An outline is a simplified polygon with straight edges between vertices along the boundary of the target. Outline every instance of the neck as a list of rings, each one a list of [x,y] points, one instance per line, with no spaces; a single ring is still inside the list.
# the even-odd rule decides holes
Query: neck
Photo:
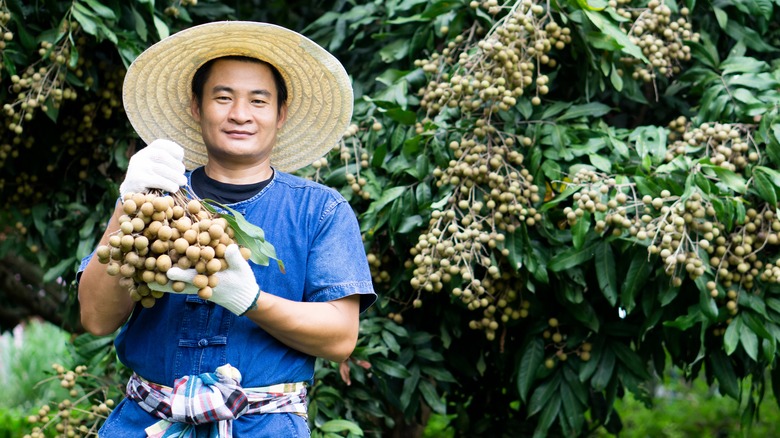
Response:
[[[255,183],[267,180],[273,176],[273,171],[268,160],[250,165],[235,165],[220,163],[210,159],[205,165],[204,170],[207,176],[213,179],[224,183],[242,185]]]

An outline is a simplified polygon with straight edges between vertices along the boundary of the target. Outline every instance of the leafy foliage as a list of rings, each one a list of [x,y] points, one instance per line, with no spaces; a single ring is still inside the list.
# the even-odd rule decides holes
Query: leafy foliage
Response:
[[[364,317],[354,358],[343,364],[320,363],[311,393],[311,416],[316,436],[380,436],[390,432],[419,434],[433,411],[462,436],[583,436],[599,428],[616,434],[623,425],[614,403],[628,393],[649,404],[648,382],[671,364],[691,380],[700,376],[740,403],[745,428],[757,418],[767,385],[780,386],[776,369],[780,308],[777,199],[780,186],[780,134],[778,111],[780,29],[775,19],[778,2],[622,0],[560,1],[391,1],[379,2],[321,2],[318,13],[299,12],[287,21],[336,54],[352,73],[356,92],[354,120],[341,146],[299,173],[339,189],[358,213],[379,302]],[[286,20],[277,1],[261,13],[209,1],[183,2],[159,11],[149,2],[83,1],[71,5],[44,1],[34,8],[7,1],[4,28],[16,29],[3,51],[3,98],[12,107],[4,124],[3,196],[7,201],[5,249],[17,249],[50,271],[46,278],[72,280],[74,264],[90,249],[115,199],[115,185],[136,142],[115,105],[121,68],[151,42],[197,22],[228,18]],[[25,74],[41,49],[45,67],[64,72],[59,82],[36,82],[34,69]],[[62,89],[63,105],[91,110],[73,121],[57,112],[56,89]],[[78,164],[85,166],[81,181],[70,177]],[[33,93],[48,83],[50,94]]]

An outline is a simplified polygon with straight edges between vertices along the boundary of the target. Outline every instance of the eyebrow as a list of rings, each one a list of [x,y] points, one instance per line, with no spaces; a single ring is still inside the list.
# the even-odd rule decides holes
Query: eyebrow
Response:
[[[232,93],[236,90],[227,86],[217,85],[212,88],[212,92],[216,93],[221,92],[227,92]],[[255,95],[259,95],[267,97],[272,97],[272,93],[265,89],[254,90],[250,91],[250,94]]]

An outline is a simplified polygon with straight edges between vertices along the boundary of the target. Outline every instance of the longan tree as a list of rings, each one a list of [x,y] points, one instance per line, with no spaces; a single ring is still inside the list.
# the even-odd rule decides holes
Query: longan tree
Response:
[[[775,19],[780,5],[771,1],[576,0],[317,2],[321,10],[310,9],[306,1],[236,9],[206,0],[161,3],[84,0],[71,3],[43,2],[34,7],[0,0],[4,38],[1,95],[6,116],[0,127],[5,260],[25,261],[36,273],[0,293],[73,303],[73,278],[77,261],[92,249],[116,198],[116,187],[130,153],[141,146],[124,120],[118,94],[124,67],[146,46],[169,33],[203,21],[232,18],[273,21],[302,31],[339,57],[353,77],[356,94],[354,121],[340,146],[299,173],[341,190],[358,215],[379,301],[363,318],[358,346],[349,362],[320,364],[309,396],[313,434],[419,435],[433,413],[443,416],[458,436],[584,436],[601,427],[616,434],[622,427],[613,403],[629,392],[650,406],[653,381],[670,365],[690,379],[703,378],[722,394],[742,401],[744,426],[755,420],[768,385],[780,387],[776,369],[780,308],[777,199],[780,186],[780,130],[778,126],[780,29]],[[82,335],[77,343],[92,366],[104,363],[111,342],[97,345]],[[16,315],[46,310],[27,301]],[[104,397],[96,397],[92,405],[110,407]]]

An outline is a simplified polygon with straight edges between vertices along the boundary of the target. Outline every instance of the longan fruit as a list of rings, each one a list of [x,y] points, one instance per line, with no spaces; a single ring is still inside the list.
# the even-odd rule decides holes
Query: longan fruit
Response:
[[[159,240],[154,240],[151,245],[151,249],[152,253],[158,254],[162,254],[168,251],[169,247],[168,242]]]
[[[111,248],[107,245],[101,245],[96,249],[96,254],[101,263],[105,263],[109,260],[110,256],[110,252]]]
[[[192,227],[192,221],[187,215],[175,220],[175,227],[179,232],[184,233]]]
[[[207,231],[203,231],[198,234],[198,240],[197,240],[199,244],[205,246],[209,245],[211,241],[211,237]]]
[[[157,236],[160,229],[163,225],[162,221],[157,220],[153,220],[153,221],[149,223],[146,229],[147,230],[150,236],[155,237]]]
[[[189,258],[185,256],[186,257],[181,257],[178,259],[176,264],[179,268],[184,269],[188,269],[192,267],[192,263],[193,263]]]
[[[120,231],[125,235],[129,235],[133,233],[134,229],[134,225],[129,221],[120,224]]]
[[[177,219],[177,220],[183,217],[186,212],[184,208],[182,206],[178,205],[174,205],[172,208],[173,219]]]
[[[194,286],[200,289],[207,287],[209,284],[209,280],[207,276],[202,274],[198,274],[193,278],[193,282],[192,282]]]
[[[213,274],[220,271],[222,267],[220,260],[216,258],[213,258],[207,262],[206,267],[206,271],[208,275]]]
[[[134,236],[130,235],[125,235],[121,237],[120,242],[120,248],[124,251],[126,252],[133,248],[135,239]]]
[[[182,233],[182,238],[184,238],[191,245],[195,245],[198,241],[198,234],[197,230],[189,229]]]
[[[169,280],[165,274],[160,272],[156,272],[155,275],[155,282],[159,284],[159,285],[163,285],[167,284]]]
[[[198,296],[202,299],[207,300],[211,298],[213,294],[213,291],[211,287],[207,286],[198,291]]]
[[[120,267],[119,263],[118,263],[110,262],[107,267],[107,271],[108,275],[115,276],[119,274],[120,272]]]
[[[122,208],[123,212],[129,215],[132,214],[136,213],[138,207],[134,200],[132,199],[128,199],[124,201]]]
[[[186,257],[194,263],[198,261],[200,258],[201,249],[197,246],[190,246],[185,250]]]
[[[147,217],[151,217],[154,213],[155,212],[154,205],[150,202],[146,202],[142,203],[139,209],[139,210],[143,215]]]
[[[162,225],[157,232],[157,238],[164,241],[167,241],[171,239],[173,232],[172,228],[170,226],[166,225]]]
[[[210,219],[204,219],[197,222],[198,230],[202,232],[204,231],[208,231],[212,224],[212,220]]]
[[[215,256],[216,252],[214,248],[210,246],[206,246],[200,249],[200,258],[207,262],[211,261]]]
[[[136,288],[137,293],[141,296],[147,296],[151,294],[151,290],[147,284],[139,284]]]
[[[154,283],[156,279],[156,272],[152,270],[146,270],[141,273],[141,280],[145,283]]]
[[[152,200],[152,204],[154,208],[155,212],[165,212],[170,206],[169,201],[164,197],[157,197]]]
[[[195,215],[196,215],[201,212],[202,207],[200,202],[194,199],[188,202],[187,206],[187,210],[190,214]]]
[[[220,224],[214,223],[208,228],[208,232],[212,239],[220,239],[221,237],[224,233],[224,229]]]
[[[138,217],[133,217],[130,222],[133,226],[133,232],[137,233],[142,231],[146,226],[146,224],[143,219],[142,219]]]
[[[157,270],[164,273],[168,271],[172,266],[172,262],[170,256],[167,254],[162,254],[157,257],[156,264]]]
[[[187,250],[190,246],[189,242],[185,239],[181,237],[174,241],[174,249],[177,253],[182,254],[186,254]]]
[[[154,297],[150,296],[146,296],[146,297],[141,298],[140,302],[143,307],[146,308],[150,308],[154,306],[156,300]]]
[[[128,194],[130,199],[132,199],[135,204],[137,209],[139,205],[140,206],[143,205],[144,201],[145,203],[145,198],[144,194],[140,193],[131,193],[133,194]]]

